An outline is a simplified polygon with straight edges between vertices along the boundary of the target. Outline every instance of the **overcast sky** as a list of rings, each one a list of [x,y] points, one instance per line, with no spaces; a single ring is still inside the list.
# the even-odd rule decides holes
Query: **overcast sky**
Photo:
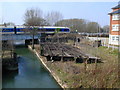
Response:
[[[89,20],[92,21],[98,22],[101,26],[108,25],[109,25],[109,17],[108,13],[112,11],[112,9],[110,9],[118,4],[117,2],[1,2],[0,6],[1,4],[2,6],[2,10],[0,9],[1,12],[2,22],[12,22],[16,24],[17,25],[22,25],[24,22],[23,17],[26,10],[27,9],[32,7],[36,8],[36,7],[41,9],[43,12],[43,14],[47,14],[45,13],[52,11],[56,11],[61,12],[64,17],[64,19],[76,18]]]

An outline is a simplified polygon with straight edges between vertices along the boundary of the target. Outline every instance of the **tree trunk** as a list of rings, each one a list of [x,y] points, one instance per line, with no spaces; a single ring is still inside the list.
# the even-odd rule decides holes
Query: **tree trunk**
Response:
[[[34,49],[34,35],[33,33],[32,42],[32,49]]]

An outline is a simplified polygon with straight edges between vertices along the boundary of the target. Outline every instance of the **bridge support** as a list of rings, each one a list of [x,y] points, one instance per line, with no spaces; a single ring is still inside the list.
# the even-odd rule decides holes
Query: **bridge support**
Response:
[[[30,40],[25,40],[25,46],[31,45],[30,44],[31,41]]]
[[[25,40],[25,46],[31,45],[32,39],[27,39],[29,40]],[[39,43],[38,39],[34,39],[34,44],[38,44]]]
[[[40,43],[41,42],[45,42],[46,40],[46,36],[47,36],[45,33],[41,33]]]

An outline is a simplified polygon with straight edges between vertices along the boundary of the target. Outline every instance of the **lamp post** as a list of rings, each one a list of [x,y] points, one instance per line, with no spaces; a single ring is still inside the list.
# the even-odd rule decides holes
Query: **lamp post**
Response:
[[[78,30],[76,30],[75,41],[75,45],[76,47],[77,40],[77,36],[76,36],[78,32]]]
[[[76,33],[78,33],[78,30],[76,30]]]

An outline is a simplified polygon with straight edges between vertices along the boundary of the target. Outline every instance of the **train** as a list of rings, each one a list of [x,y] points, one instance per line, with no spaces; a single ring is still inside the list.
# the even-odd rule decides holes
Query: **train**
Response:
[[[44,26],[40,27],[34,27],[37,28],[38,32],[43,33],[55,33],[56,31],[60,33],[69,33],[70,32],[70,28],[66,27],[62,27],[52,26]],[[0,29],[2,29],[2,33],[5,34],[9,34],[11,33],[15,34],[13,33],[18,34],[26,32],[24,31],[27,30],[28,30],[29,33],[29,30],[32,30],[32,28],[28,28],[25,26],[8,26],[4,27],[6,26],[1,26]]]

